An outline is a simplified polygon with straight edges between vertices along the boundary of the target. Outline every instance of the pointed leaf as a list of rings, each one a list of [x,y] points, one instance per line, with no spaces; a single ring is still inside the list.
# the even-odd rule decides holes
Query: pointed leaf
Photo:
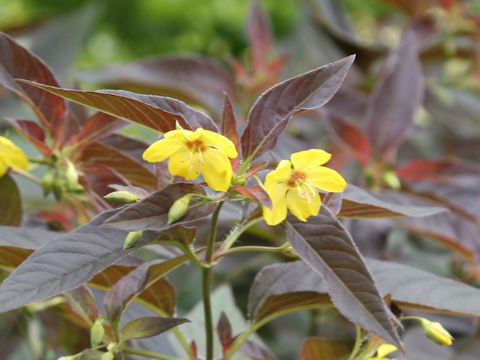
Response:
[[[54,86],[59,86],[52,72],[44,62],[32,53],[20,45],[12,38],[7,34],[0,32],[0,83],[6,88],[14,92],[30,105],[42,123],[55,134],[58,129],[63,129],[65,125],[66,114],[66,106],[64,100],[56,96],[37,88],[15,81],[18,78],[41,82],[41,83]]]
[[[232,188],[236,191],[242,195],[259,204],[266,207],[272,207],[270,198],[264,189],[260,185],[256,184],[254,186],[248,187],[238,185],[234,185]]]
[[[144,59],[131,63],[110,66],[97,70],[80,73],[80,77],[90,83],[102,84],[104,86],[136,90],[141,90],[161,95],[169,95],[187,102],[199,105],[218,117],[220,117],[219,111],[222,104],[224,91],[235,97],[235,82],[225,67],[210,58],[197,56],[163,56]]]
[[[480,168],[477,164],[455,159],[443,159],[439,160],[414,160],[396,169],[396,174],[401,180],[416,181],[429,181],[443,183],[453,183],[456,181],[469,180],[467,179],[475,180],[479,178],[480,174]]]
[[[0,215],[0,225],[19,226],[21,222],[22,218],[22,207],[20,193],[15,181],[11,178],[9,174],[5,174],[4,176],[0,177]]]
[[[104,299],[105,308],[109,319],[115,322],[119,321],[123,311],[134,298],[146,289],[150,289],[155,283],[160,282],[154,290],[148,298],[155,301],[159,305],[158,309],[162,311],[169,316],[173,315],[176,297],[175,290],[168,281],[162,279],[168,272],[172,271],[184,263],[187,259],[184,255],[165,261],[158,260],[144,263],[117,282],[107,293]],[[157,294],[154,294],[156,289]]]
[[[143,318],[136,319],[128,323],[122,328],[121,333],[121,340],[122,342],[126,341],[130,339],[151,337],[162,333],[185,322],[190,322],[187,319],[175,318],[145,317]]]
[[[273,352],[264,346],[256,342],[251,340],[247,340],[241,347],[238,352],[248,357],[253,360],[277,360],[277,358]]]
[[[249,112],[247,126],[244,131],[241,139],[243,155],[245,159],[250,157],[255,158],[273,149],[279,136],[286,127],[290,119],[294,116],[308,110],[319,108],[329,101],[341,85],[354,59],[354,55],[313,70],[282,82],[274,86],[262,94],[257,100]]]
[[[0,312],[8,311],[36,301],[42,300],[54,295],[73,289],[83,284],[96,274],[114,263],[137,248],[155,240],[157,234],[145,231],[142,238],[134,247],[124,250],[123,245],[127,233],[119,230],[98,227],[117,210],[113,210],[100,215],[89,223],[80,227],[74,231],[60,236],[38,249],[5,279],[0,287]]]
[[[384,302],[368,269],[353,240],[349,234],[327,208],[323,206],[319,215],[306,222],[302,222],[292,216],[287,221],[287,235],[290,243],[299,255],[325,282],[330,296],[335,306],[346,318],[364,328],[401,347],[400,341],[392,322],[392,315]]]
[[[238,151],[240,149],[239,138],[237,127],[237,121],[232,104],[230,98],[226,92],[225,94],[224,105],[223,110],[221,128],[221,133],[226,137],[232,141]]]
[[[271,50],[272,42],[271,25],[268,17],[258,0],[252,0],[246,26],[246,31],[249,41],[251,56],[251,65],[254,73],[259,72],[265,65]]]
[[[217,333],[222,347],[224,355],[232,343],[234,339],[232,333],[232,328],[227,316],[226,316],[225,312],[222,311],[216,327]]]
[[[91,290],[86,286],[81,286],[64,294],[64,296],[73,311],[82,318],[90,328],[99,316],[99,314]]]
[[[9,118],[3,118],[8,122],[21,134],[29,141],[39,150],[42,155],[46,156],[50,156],[52,152],[50,148],[45,142],[45,134],[43,128],[38,125],[37,123],[30,120],[24,120]]]
[[[189,193],[195,193],[204,194],[204,189],[200,186],[192,184],[179,183],[170,185],[163,189],[152,194],[148,197],[135,204],[130,205],[126,207],[122,211],[108,219],[105,225],[111,227],[129,231],[152,230],[165,230],[177,225],[185,225],[191,223],[208,216],[212,213],[217,204],[211,203],[189,209],[185,215],[178,221],[173,224],[168,225],[168,212],[174,201]],[[192,200],[191,205],[195,202]]]
[[[417,51],[417,43],[412,33],[403,38],[399,45],[390,56],[387,64],[386,75],[381,81],[377,88],[367,116],[368,120],[368,134],[373,152],[382,158],[388,160],[392,153],[405,139],[413,123],[415,114],[422,102],[424,89],[423,77]]]
[[[345,342],[329,340],[321,338],[307,338],[304,342],[299,356],[299,360],[346,360],[351,351],[351,345]]]
[[[447,211],[446,207],[432,206],[432,202],[424,201],[408,194],[396,193],[393,201],[388,197],[384,200],[381,198],[382,194],[375,196],[366,190],[360,188],[350,184],[348,184],[343,194],[342,208],[337,217],[350,218],[377,218],[410,216],[411,217],[423,217]],[[403,202],[411,202],[411,205],[405,205],[400,203]],[[418,203],[423,203],[424,206],[418,205]]]
[[[21,80],[25,87],[39,88],[64,98],[96,109],[107,114],[129,121],[159,132],[167,132],[175,129],[177,121],[184,129],[195,129],[199,127],[214,131],[218,130],[212,119],[203,113],[194,109],[181,101],[171,98],[152,95],[144,95],[122,90],[109,90],[87,91],[61,88],[31,81]]]
[[[407,308],[455,314],[466,316],[480,316],[480,289],[446,278],[441,277],[413,267],[397,263],[368,259],[367,264],[374,274],[374,277],[379,287],[380,291],[383,295],[391,294],[392,298],[399,306]]]

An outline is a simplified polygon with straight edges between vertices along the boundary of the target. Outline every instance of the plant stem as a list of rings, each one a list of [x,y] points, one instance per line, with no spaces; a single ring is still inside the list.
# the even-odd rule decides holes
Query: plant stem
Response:
[[[287,248],[289,244],[290,243],[287,243],[283,245],[278,247],[256,246],[244,246],[232,248],[224,251],[217,255],[217,258],[225,256],[236,253],[247,252],[257,252],[280,253],[284,253]]]
[[[361,333],[361,328],[357,325],[355,325],[356,329],[356,336],[354,346],[348,360],[354,360],[362,344],[362,340],[363,340]]]
[[[203,300],[205,323],[206,345],[206,360],[213,360],[214,349],[213,334],[213,324],[211,302],[211,293],[212,269],[210,266],[202,268],[202,286]],[[206,266],[211,265],[212,261],[216,238],[218,223],[218,216],[224,202],[220,202],[214,212],[211,221],[210,228],[205,257]]]
[[[240,236],[242,234],[249,228],[257,223],[263,219],[262,217],[258,217],[244,223],[244,222],[239,223],[227,237],[225,240],[223,244],[223,250],[226,251],[232,247],[235,242]]]
[[[28,179],[37,184],[41,185],[42,183],[42,181],[37,178],[29,173],[29,172],[19,169],[13,168],[10,169],[11,172],[22,176]]]
[[[144,350],[132,348],[127,346],[124,346],[122,350],[123,351],[127,353],[142,356],[153,359],[170,360],[181,360],[183,359],[168,356],[161,354]]]

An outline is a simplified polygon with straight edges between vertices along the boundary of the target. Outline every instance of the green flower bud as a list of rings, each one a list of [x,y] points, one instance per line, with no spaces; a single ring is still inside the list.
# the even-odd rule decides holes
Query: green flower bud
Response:
[[[238,185],[245,186],[247,184],[247,180],[242,176],[234,176],[232,180],[232,185]]]
[[[178,199],[174,202],[169,210],[168,215],[168,219],[167,224],[169,225],[177,221],[183,217],[188,210],[190,201],[194,194],[188,194]]]
[[[100,360],[112,360],[116,357],[115,356],[114,354],[110,352],[108,352],[104,353],[101,357]]]
[[[118,344],[114,342],[113,343],[109,343],[107,346],[107,351],[110,352],[114,353],[117,352],[118,348]]]
[[[64,185],[63,181],[59,172],[56,172],[55,176],[53,180],[52,187],[53,193],[55,197],[56,200],[59,201],[63,198],[63,194],[64,190],[63,185]]]
[[[42,180],[42,183],[43,195],[46,196],[52,191],[53,184],[54,178],[53,172],[49,169],[45,174]]]
[[[66,185],[66,187],[67,191],[72,192],[81,192],[85,189],[79,183],[79,178],[78,173],[74,165],[71,161],[67,159],[66,161],[67,163],[67,169],[65,173]]]
[[[134,246],[141,238],[143,234],[143,231],[136,231],[132,232],[129,232],[124,241],[123,249],[125,250],[130,248]]]
[[[421,323],[424,329],[425,335],[439,345],[448,346],[452,345],[454,339],[450,333],[443,327],[441,323],[437,322],[432,322],[425,319]]]
[[[57,359],[58,360],[73,360],[77,359],[80,355],[81,354],[76,354],[74,355],[66,356],[62,356]]]
[[[130,191],[114,191],[104,196],[105,199],[118,203],[124,204],[137,202],[141,200],[139,196],[129,192]]]
[[[101,318],[97,318],[92,326],[90,330],[90,337],[91,347],[95,347],[99,345],[103,342],[104,334],[105,336],[105,331],[102,323],[102,319]]]
[[[392,189],[397,190],[401,188],[401,183],[398,177],[394,171],[390,170],[386,170],[382,175],[382,179],[384,183],[385,184]]]

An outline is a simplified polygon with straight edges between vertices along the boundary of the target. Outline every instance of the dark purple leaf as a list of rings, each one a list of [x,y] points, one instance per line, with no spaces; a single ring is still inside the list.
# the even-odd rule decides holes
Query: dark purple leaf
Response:
[[[71,290],[85,283],[96,274],[116,262],[123,257],[138,248],[155,240],[158,234],[151,232],[144,232],[142,239],[133,247],[125,250],[123,248],[124,242],[127,232],[114,229],[99,227],[103,222],[114,214],[117,210],[101,214],[89,223],[80,227],[72,232],[61,235],[38,249],[7,277],[0,286],[0,312],[5,312],[48,297]]]
[[[331,99],[342,83],[354,59],[354,55],[326,65],[280,83],[274,86],[262,94],[257,100],[249,112],[247,126],[244,131],[241,140],[244,159],[255,158],[273,149],[280,135],[292,117],[305,111],[321,107]]]
[[[393,316],[384,302],[368,269],[351,236],[325,206],[318,215],[307,222],[302,222],[290,215],[287,224],[287,235],[290,243],[299,255],[325,282],[329,294],[335,306],[347,319],[360,326],[401,347],[400,341],[393,322]]]
[[[217,132],[217,127],[211,118],[181,101],[171,98],[152,95],[144,95],[122,90],[109,90],[87,91],[69,89],[65,89],[36,82],[22,80],[22,84],[27,84],[33,88],[39,88],[64,98],[96,109],[107,114],[129,121],[159,132],[167,132],[175,129],[177,121],[184,129],[190,129],[203,128]]]
[[[83,172],[89,187],[89,189],[102,198],[106,195],[112,192],[111,187],[112,184],[123,185],[128,185],[129,182],[122,176],[119,173],[107,166],[99,164],[82,164],[80,168]]]
[[[232,332],[232,328],[227,316],[226,315],[222,310],[219,320],[217,324],[217,333],[222,347],[224,355],[234,340]]]
[[[263,188],[260,185],[256,184],[254,186],[248,187],[237,185],[233,186],[233,189],[239,193],[253,201],[258,203],[266,207],[271,207],[271,202],[270,198]]]
[[[236,149],[238,150],[240,149],[239,138],[237,127],[237,121],[231,101],[227,93],[225,93],[224,105],[223,110],[221,128],[221,133],[226,137],[231,140],[234,144]]]
[[[50,156],[52,152],[50,148],[45,142],[45,134],[43,128],[33,121],[28,120],[24,120],[9,118],[3,118],[7,121],[21,134],[29,141],[39,150],[42,155],[46,156]]]
[[[250,359],[257,360],[277,360],[277,358],[272,351],[256,342],[251,340],[248,340],[240,347],[239,352],[242,354],[249,357]]]
[[[212,213],[216,205],[212,203],[192,208],[178,221],[173,224],[167,225],[168,219],[168,212],[174,201],[187,194],[192,193],[204,194],[204,190],[201,186],[192,184],[179,183],[170,185],[163,189],[152,194],[148,197],[135,204],[130,205],[126,207],[122,211],[108,219],[105,225],[111,227],[129,231],[152,230],[165,230],[177,225],[186,225],[208,216]],[[190,205],[194,204],[193,200]]]
[[[368,135],[374,154],[386,160],[390,160],[396,149],[405,139],[413,123],[415,114],[423,101],[424,85],[422,71],[418,57],[416,40],[412,34],[408,33],[389,57],[384,74],[376,90],[368,112]]]
[[[73,311],[78,315],[91,327],[99,315],[91,290],[86,286],[83,285],[79,287],[68,292],[64,294],[65,298]]]
[[[22,218],[22,207],[20,193],[16,184],[14,180],[8,174],[4,174],[0,179],[0,225],[19,226],[21,222]]]
[[[187,319],[173,318],[147,317],[132,320],[124,326],[121,331],[121,340],[122,342],[130,339],[151,337],[162,333],[185,322],[190,322]]]
[[[260,5],[258,0],[252,0],[246,26],[246,33],[249,39],[251,64],[253,73],[258,73],[261,69],[265,67],[272,45],[272,40],[271,27],[269,19],[263,8]]]
[[[18,78],[30,80],[57,87],[59,86],[51,71],[45,63],[32,53],[20,45],[8,35],[0,32],[0,83],[8,89],[14,92],[30,105],[41,122],[54,134],[63,129],[64,131],[66,116],[66,106],[64,101],[56,96],[37,88],[15,81]]]

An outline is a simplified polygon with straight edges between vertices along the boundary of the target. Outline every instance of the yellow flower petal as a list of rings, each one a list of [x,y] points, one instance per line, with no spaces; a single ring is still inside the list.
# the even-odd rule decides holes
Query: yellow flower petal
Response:
[[[5,169],[2,175],[6,172],[6,167],[10,166],[10,167],[24,170],[28,170],[28,159],[24,152],[11,141],[7,138],[0,136],[0,157],[3,162],[3,166]]]
[[[230,185],[232,178],[233,172],[232,167],[230,161],[227,157],[223,151],[211,148],[209,148],[204,152],[203,156],[204,162],[201,170],[205,180],[209,186],[213,189],[217,191],[227,191]]]
[[[284,197],[280,199],[276,202],[272,204],[272,211],[267,207],[262,207],[264,219],[268,225],[273,226],[278,224],[286,218],[287,214],[287,203],[285,195]]]
[[[168,163],[168,167],[171,174],[181,176],[188,180],[196,179],[200,174],[203,161],[201,153],[193,153],[187,147],[182,148],[171,155]]]
[[[152,162],[159,162],[164,160],[170,156],[174,153],[178,151],[183,147],[185,147],[185,143],[176,137],[170,137],[159,140],[155,142],[146,149],[142,156],[145,161]]]
[[[293,164],[293,167],[297,170],[305,171],[311,168],[317,167],[324,164],[330,160],[331,154],[323,150],[315,149],[311,149],[304,151],[298,152],[291,155],[291,160]]]
[[[306,177],[306,181],[312,185],[320,189],[324,190],[328,192],[342,192],[345,188],[347,184],[341,175],[336,171],[326,167],[319,166],[317,167],[308,169],[305,173]]]
[[[317,191],[303,184],[302,185],[289,189],[286,196],[287,204],[288,209],[301,221],[306,221],[307,218],[313,215],[318,215],[320,208],[321,204],[321,200],[319,195]]]
[[[381,344],[377,350],[377,355],[375,355],[379,358],[383,358],[390,354],[391,353],[397,351],[397,347],[391,344]]]
[[[277,183],[281,182],[286,183],[290,178],[292,173],[291,162],[287,160],[282,160],[277,166],[277,168],[266,175],[265,186],[267,193],[269,192],[269,189]]]
[[[0,155],[0,179],[7,171],[7,166],[3,160],[3,159]]]
[[[220,150],[224,153],[231,158],[235,158],[239,155],[234,145],[229,139],[222,135],[208,130],[202,129],[197,129],[196,132],[199,131],[200,135],[199,139],[208,147],[212,147]]]

